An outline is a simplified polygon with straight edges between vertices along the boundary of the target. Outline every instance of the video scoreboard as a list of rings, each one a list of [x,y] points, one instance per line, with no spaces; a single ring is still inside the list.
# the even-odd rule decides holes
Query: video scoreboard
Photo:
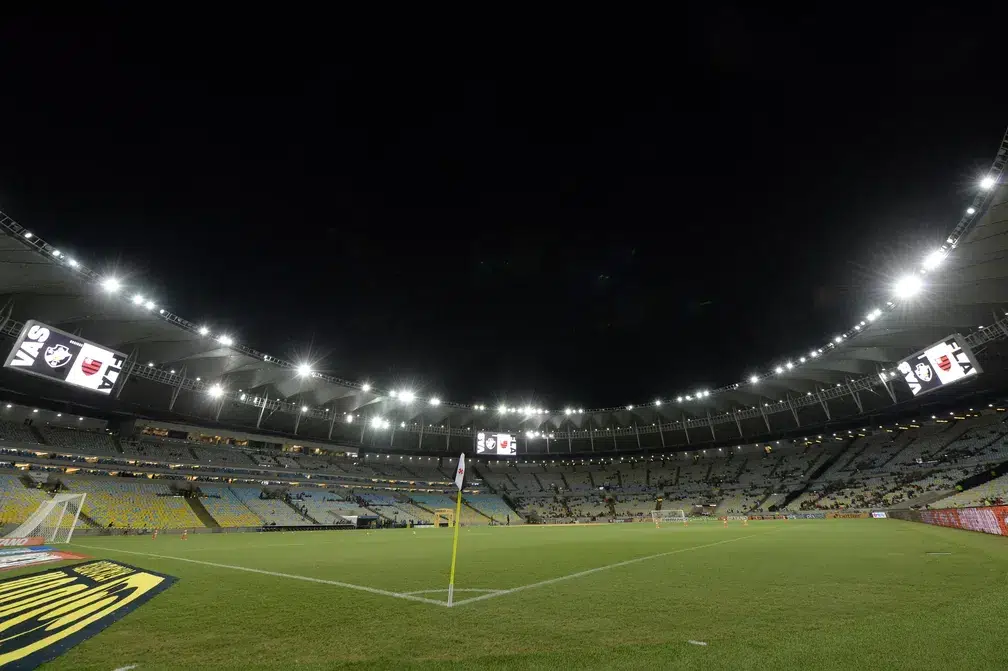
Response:
[[[120,352],[106,348],[88,340],[34,320],[30,320],[24,325],[3,367],[106,395],[111,393],[127,360],[127,356]]]
[[[478,432],[476,442],[476,455],[513,456],[517,456],[517,447],[515,439],[511,434],[501,433]]]

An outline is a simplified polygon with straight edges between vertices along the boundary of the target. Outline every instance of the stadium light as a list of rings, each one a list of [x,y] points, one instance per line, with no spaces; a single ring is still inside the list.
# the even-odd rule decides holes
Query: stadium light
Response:
[[[56,258],[60,258],[62,255],[60,251],[56,249],[53,249],[51,253]]]
[[[571,408],[565,408],[564,413],[569,416],[570,415],[574,412],[573,411]]]
[[[800,363],[805,363],[806,361],[806,357],[802,356],[799,360]]]
[[[866,319],[870,322],[872,322],[880,316],[881,316],[881,309],[874,309],[866,315]]]
[[[781,366],[777,366],[776,368],[775,366],[774,372],[777,374],[779,374],[783,373],[783,369]]]
[[[352,423],[353,421],[353,415],[348,413],[345,417],[345,421],[348,423]]]
[[[145,299],[143,295],[141,294],[135,294],[132,299],[133,304],[135,305],[139,305],[143,303]]]
[[[371,391],[371,386],[369,383],[365,382],[362,386],[362,391],[367,392]]]
[[[24,236],[26,239],[30,239],[34,236],[33,235],[31,232],[25,231]]]
[[[758,375],[751,375],[749,379],[750,384],[754,384],[758,383],[759,379]]]
[[[632,404],[627,406],[627,410],[633,410],[634,406]]]
[[[106,291],[110,293],[115,293],[120,289],[121,285],[120,281],[114,277],[109,277],[102,280],[101,287]]]
[[[980,188],[986,190],[990,190],[996,183],[996,179],[992,176],[985,176],[980,182]]]
[[[946,254],[945,250],[939,249],[932,252],[926,256],[923,262],[923,267],[927,270],[932,270],[941,264]]]
[[[585,411],[581,408],[579,408],[578,411],[579,414],[583,414],[584,412]]]
[[[217,337],[217,342],[225,346],[230,346],[233,344],[233,340],[229,335],[223,334]]]
[[[377,429],[384,429],[389,427],[389,421],[379,416],[374,416],[371,421],[372,428]]]
[[[680,403],[683,401],[683,397],[681,396],[677,396],[676,400],[679,404]]]
[[[213,398],[219,398],[223,393],[223,387],[219,384],[214,384],[208,388],[207,393]]]
[[[507,410],[507,406],[505,405],[500,405],[498,408],[498,413],[501,414],[506,414]]]
[[[789,362],[786,362],[785,367],[789,370],[793,369],[794,365],[791,361],[787,361]]]
[[[308,406],[304,405],[302,406],[301,407],[301,411],[302,413],[306,413],[308,410]]]
[[[432,406],[439,406],[441,402],[439,398],[435,397],[433,397],[429,400],[429,404]]]
[[[73,268],[77,268],[79,266],[79,262],[74,259],[75,258],[69,257],[67,260],[68,264]]]
[[[971,207],[967,208],[966,212],[968,215],[972,215],[975,214],[976,210],[974,207]]]
[[[399,393],[399,398],[403,403],[408,404],[412,402],[416,398],[413,392],[408,390],[404,390]]]
[[[203,336],[207,336],[209,333],[209,328],[205,326],[200,326],[198,330],[199,335]]]
[[[312,371],[311,366],[307,363],[302,363],[297,366],[297,372],[298,376],[303,377],[307,377],[311,375]]]
[[[155,304],[152,300],[147,300],[144,305],[147,310],[152,310],[155,308]]]
[[[916,275],[906,275],[898,280],[893,287],[895,295],[899,298],[903,299],[910,298],[919,293],[923,286],[923,283],[920,277]]]
[[[662,404],[662,403],[661,399],[656,399],[655,404],[657,406],[661,406]]]

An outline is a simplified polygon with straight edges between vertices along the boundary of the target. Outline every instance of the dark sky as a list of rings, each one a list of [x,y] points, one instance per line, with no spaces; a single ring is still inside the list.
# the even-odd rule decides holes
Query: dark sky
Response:
[[[0,209],[96,268],[113,269],[181,316],[225,329],[250,346],[291,358],[309,351],[333,375],[399,384],[461,402],[534,399],[543,407],[615,405],[730,383],[811,346],[861,316],[884,293],[891,277],[935,247],[952,228],[1008,125],[1001,42],[983,34],[984,16],[912,11],[895,16],[777,15],[713,4],[654,31],[602,23],[530,36],[498,27],[487,16],[463,43],[425,32],[333,26],[333,17],[86,16],[7,19],[0,26],[3,79],[0,88]]]

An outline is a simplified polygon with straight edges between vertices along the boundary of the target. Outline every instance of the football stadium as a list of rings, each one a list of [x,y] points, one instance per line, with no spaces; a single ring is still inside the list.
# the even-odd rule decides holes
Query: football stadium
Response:
[[[1008,618],[1004,590],[1008,564],[1008,202],[1008,134],[963,200],[961,218],[947,222],[944,242],[894,282],[885,300],[865,305],[861,317],[718,388],[687,389],[611,407],[554,407],[522,398],[491,397],[473,402],[340,377],[241,341],[235,334],[172,312],[138,282],[91,268],[36,227],[0,213],[0,328],[7,352],[0,382],[0,669],[494,668],[887,669],[1008,669],[1008,649],[995,624]]]

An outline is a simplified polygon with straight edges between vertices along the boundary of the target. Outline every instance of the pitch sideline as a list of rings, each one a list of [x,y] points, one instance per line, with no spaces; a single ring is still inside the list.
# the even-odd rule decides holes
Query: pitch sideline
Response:
[[[72,545],[97,550],[116,552],[149,557],[181,561],[195,564],[285,578],[330,585],[386,596],[447,607],[447,603],[410,594],[399,593],[366,586],[343,582],[293,574],[199,560],[183,557],[164,555],[73,543]]]

